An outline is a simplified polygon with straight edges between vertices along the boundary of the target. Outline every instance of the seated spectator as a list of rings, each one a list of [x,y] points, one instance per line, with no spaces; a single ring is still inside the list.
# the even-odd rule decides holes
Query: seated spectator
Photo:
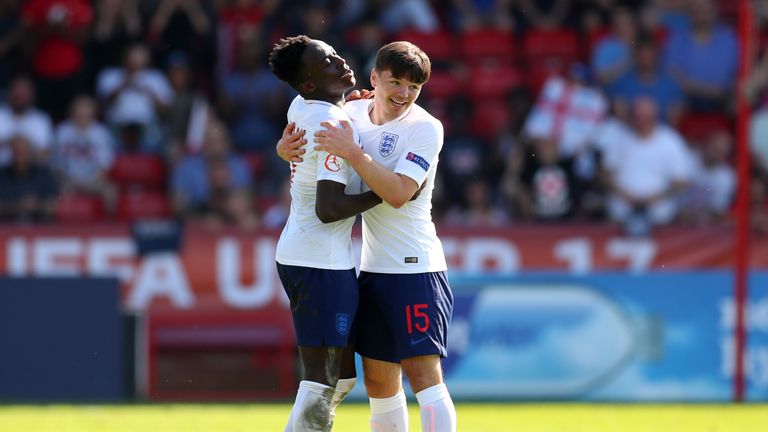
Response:
[[[206,200],[200,203],[194,211],[196,219],[202,221],[205,226],[211,229],[219,229],[227,227],[232,227],[251,230],[259,227],[259,221],[253,206],[253,201],[249,192],[245,187],[234,185],[228,161],[225,157],[209,160],[208,169],[208,182],[210,191]]]
[[[604,158],[605,180],[611,193],[607,203],[608,216],[615,222],[624,224],[630,234],[637,235],[646,235],[653,225],[667,224],[673,221],[679,212],[678,201],[680,192],[684,190],[691,178],[691,156],[681,136],[673,129],[657,122],[657,113],[658,109],[655,101],[645,96],[633,101],[631,113],[631,127],[618,130],[616,136],[617,144],[608,146]]]
[[[750,147],[753,157],[756,170],[762,175],[768,177],[768,109],[764,108],[752,114],[750,121]]]
[[[512,0],[452,0],[451,20],[455,29],[462,31],[469,31],[491,27],[500,30],[514,30],[513,4]]]
[[[11,165],[0,168],[0,220],[5,221],[30,222],[49,220],[54,213],[57,190],[57,185],[51,170],[45,165],[36,160],[31,142],[24,135],[16,135],[9,140],[12,156]]]
[[[187,151],[198,151],[202,140],[203,128],[209,107],[207,99],[199,92],[195,88],[188,58],[185,53],[178,51],[168,56],[167,71],[168,78],[173,91],[174,95],[164,119],[164,127],[168,132],[168,153],[170,161],[176,161]]]
[[[593,134],[596,127],[607,113],[608,103],[600,90],[588,85],[588,72],[585,66],[576,64],[571,67],[568,79],[553,77],[546,82],[535,104],[524,125],[524,134],[533,139],[554,139],[558,145],[560,157],[566,159],[580,159],[587,156],[589,148],[588,138]],[[586,178],[595,174],[590,171],[588,159],[578,161],[578,174]]]
[[[85,53],[83,47],[90,23],[93,19],[93,9],[89,0],[31,0],[24,2],[21,13],[28,30],[27,40],[32,46],[32,67],[39,92],[39,105],[58,122],[64,116],[73,97],[82,91],[85,68]]]
[[[633,50],[638,34],[638,26],[634,16],[628,8],[615,8],[611,18],[611,33],[598,42],[592,53],[591,66],[597,82],[603,86],[610,88],[615,81],[629,71],[633,63]]]
[[[668,32],[671,33],[688,30],[691,24],[688,12],[689,0],[651,0],[647,2],[649,13],[652,13],[661,26]]]
[[[659,56],[655,40],[651,37],[642,37],[635,46],[634,57],[634,67],[618,80],[610,90],[611,96],[615,97],[616,109],[620,112],[626,112],[629,102],[641,96],[646,96],[655,100],[659,106],[659,120],[672,125],[676,125],[683,111],[684,101],[684,96],[677,82],[665,71],[659,66]]]
[[[108,178],[108,171],[113,162],[115,145],[112,136],[107,128],[97,120],[96,102],[89,96],[82,95],[73,100],[69,119],[63,122],[56,128],[53,149],[52,167],[58,175],[59,183],[63,193],[82,193],[100,196],[108,208],[114,208],[116,193],[115,187]]]
[[[281,4],[283,0],[236,0],[220,4],[217,25],[217,53],[216,78],[219,79],[232,73],[240,56],[240,48],[250,43],[260,40],[265,33],[265,25],[270,16],[276,16],[276,10]]]
[[[441,202],[437,206],[447,210],[465,208],[468,204],[465,200],[464,186],[473,179],[482,176],[487,170],[488,143],[470,131],[470,122],[473,112],[472,101],[462,97],[458,97],[448,102],[447,117],[445,124],[447,128],[438,172],[444,189],[441,195]]]
[[[288,219],[291,204],[290,187],[290,180],[286,179],[282,184],[278,196],[277,201],[268,206],[265,210],[262,219],[262,225],[265,229],[274,230],[279,230],[283,228]]]
[[[737,69],[738,49],[736,38],[731,30],[717,21],[717,10],[712,0],[691,0],[691,7],[690,11],[691,25],[688,30],[673,33],[668,41],[664,62],[669,73],[676,79],[686,95],[689,108],[696,111],[721,111],[731,96],[734,88]]]
[[[468,227],[498,227],[503,226],[508,223],[509,219],[503,210],[494,204],[491,188],[487,181],[483,178],[474,178],[465,184],[462,188],[464,199],[467,205],[464,209],[455,208],[446,215],[445,221],[447,224],[458,225]]]
[[[210,201],[212,192],[210,169],[212,162],[223,160],[227,164],[230,186],[238,190],[247,188],[251,180],[249,171],[245,160],[240,156],[232,152],[230,140],[226,127],[218,121],[212,121],[208,126],[200,153],[185,155],[173,169],[171,183],[175,212],[180,215],[190,215],[203,204]]]
[[[722,220],[727,214],[734,195],[736,184],[736,175],[730,161],[732,146],[732,136],[726,131],[718,131],[711,134],[701,148],[696,149],[691,179],[690,184],[682,196],[681,205],[681,219],[685,221],[700,224],[705,224]]]
[[[98,76],[97,95],[106,108],[106,118],[108,125],[118,130],[127,125],[137,125],[141,127],[141,141],[143,150],[162,154],[165,150],[161,148],[162,136],[160,128],[160,116],[166,112],[173,97],[173,92],[164,73],[151,67],[149,52],[146,46],[137,44],[128,48],[124,55],[122,67],[104,69]]]
[[[518,19],[524,29],[531,27],[544,30],[550,30],[560,28],[567,25],[573,11],[574,0],[518,0],[517,5],[518,9],[517,11]]]
[[[576,205],[576,179],[572,171],[570,161],[559,158],[558,145],[553,138],[541,138],[533,141],[529,150],[524,152],[521,159],[522,165],[517,168],[518,179],[507,178],[505,188],[508,198],[524,219],[544,221],[551,220],[563,220],[573,215]]]
[[[22,135],[31,143],[36,159],[45,160],[50,150],[52,139],[52,122],[48,114],[34,107],[36,91],[32,81],[26,77],[19,77],[12,80],[8,93],[8,99],[6,104],[0,106],[0,167],[10,164],[11,154],[9,143],[12,138],[18,135]]]
[[[768,177],[758,175],[754,175],[751,180],[750,185],[750,219],[753,230],[762,235],[768,235]]]

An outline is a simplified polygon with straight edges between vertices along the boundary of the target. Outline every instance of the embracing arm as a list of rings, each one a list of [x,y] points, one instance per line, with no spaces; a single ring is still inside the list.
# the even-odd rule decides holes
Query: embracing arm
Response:
[[[381,203],[382,199],[372,191],[365,192],[360,194],[352,195],[345,194],[345,185],[331,180],[321,180],[317,182],[315,212],[319,219],[324,223],[334,222],[354,216],[367,210]]]
[[[351,127],[347,121],[340,122],[341,127],[337,128],[326,122],[320,123],[327,129],[315,133],[315,149],[329,152],[346,160],[360,176],[365,183],[385,202],[395,208],[399,208],[412,199],[420,185],[414,180],[407,176],[392,172],[377,163],[354,142]]]

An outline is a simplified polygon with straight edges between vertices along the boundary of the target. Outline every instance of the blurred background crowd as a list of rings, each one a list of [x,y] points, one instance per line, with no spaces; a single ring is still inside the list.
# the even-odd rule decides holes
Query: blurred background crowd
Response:
[[[613,222],[640,236],[655,226],[676,223],[708,225],[728,221],[732,216],[736,179],[734,165],[734,108],[739,52],[736,30],[736,1],[717,0],[0,0],[0,220],[7,223],[130,221],[137,218],[178,216],[210,227],[281,228],[288,214],[288,167],[273,154],[294,92],[271,74],[265,57],[279,37],[301,33],[330,42],[357,73],[359,88],[370,88],[368,77],[377,48],[391,40],[406,39],[418,44],[433,60],[433,73],[417,102],[443,121],[445,134],[433,211],[437,223],[479,227],[501,227],[516,223]],[[753,226],[768,233],[768,57],[755,54],[756,70],[745,87],[755,113],[751,122],[752,180],[750,189]],[[768,1],[757,0],[756,45],[763,51]]]

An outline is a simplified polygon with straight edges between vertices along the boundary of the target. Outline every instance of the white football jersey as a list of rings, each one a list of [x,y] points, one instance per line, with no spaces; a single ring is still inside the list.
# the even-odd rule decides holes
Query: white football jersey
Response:
[[[306,130],[306,137],[309,142],[305,147],[306,152],[303,156],[303,162],[291,163],[291,207],[288,219],[277,244],[276,259],[280,264],[338,270],[355,268],[351,239],[351,231],[355,218],[351,217],[340,221],[325,224],[320,221],[315,212],[317,180],[332,180],[346,185],[345,193],[350,194],[359,194],[361,189],[359,177],[349,164],[341,158],[323,152],[315,151],[311,143],[314,132],[325,129],[319,123],[327,121],[336,126],[342,119],[351,123],[349,116],[338,106],[322,101],[304,99],[297,95],[289,108],[287,117],[289,122],[294,122],[299,129]],[[354,139],[359,143],[359,134],[353,125]]]
[[[447,267],[442,247],[431,218],[432,196],[439,153],[443,144],[443,128],[441,123],[422,108],[414,104],[404,115],[382,125],[372,124],[368,113],[372,106],[373,100],[359,100],[346,103],[344,108],[352,119],[359,132],[364,151],[375,161],[389,170],[409,177],[421,185],[426,183],[418,198],[397,209],[385,203],[377,206],[363,213],[363,244],[360,270],[369,272],[403,274],[445,271]]]

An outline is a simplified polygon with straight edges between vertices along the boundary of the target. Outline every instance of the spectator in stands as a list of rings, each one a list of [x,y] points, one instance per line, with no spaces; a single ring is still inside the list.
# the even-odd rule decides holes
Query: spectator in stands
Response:
[[[136,44],[129,47],[125,53],[122,67],[105,69],[98,75],[97,95],[106,108],[106,117],[108,125],[123,133],[125,128],[133,129],[140,128],[142,150],[161,153],[162,137],[160,118],[167,110],[173,98],[173,91],[164,74],[151,66],[149,51],[145,45]]]
[[[23,135],[14,135],[9,142],[12,153],[12,164],[0,169],[0,220],[9,221],[27,222],[49,220],[54,213],[57,185],[51,170],[45,165],[36,160],[31,142]]]
[[[13,0],[4,0],[0,2],[0,100],[4,100],[6,95],[6,91],[13,77],[19,72],[23,65],[17,60],[23,57],[21,50],[21,43],[25,35],[25,32],[22,26],[19,11],[18,2]]]
[[[265,26],[270,16],[275,15],[283,0],[235,0],[221,5],[218,18],[217,57],[216,77],[219,81],[225,76],[231,74],[236,67],[240,55],[239,51],[246,43],[262,43],[263,37],[267,35]]]
[[[453,27],[461,31],[471,31],[490,27],[495,29],[512,31],[515,26],[513,11],[514,2],[511,0],[452,0],[451,18]]]
[[[228,161],[225,157],[210,159],[208,166],[208,184],[210,189],[207,199],[200,203],[194,211],[196,218],[203,222],[208,228],[217,229],[228,227],[235,227],[241,229],[256,229],[259,225],[259,221],[253,206],[253,199],[245,186],[238,186],[234,184]]]
[[[671,75],[677,80],[687,97],[689,108],[696,111],[721,111],[733,93],[737,69],[738,49],[736,38],[731,30],[717,21],[717,10],[712,0],[691,0],[690,16],[691,24],[690,29],[673,33],[668,42],[665,54],[665,65]]]
[[[129,45],[136,42],[142,36],[143,26],[138,6],[139,0],[97,0],[95,8],[95,16],[89,56],[93,67],[97,70],[107,67],[118,66],[121,61],[121,56]]]
[[[537,29],[548,30],[557,29],[568,25],[573,11],[574,0],[518,0],[517,5],[518,22],[520,22],[523,28],[527,28],[532,27]]]
[[[762,175],[768,176],[768,108],[764,108],[752,114],[750,128],[750,147],[753,155],[755,168]]]
[[[175,212],[180,215],[191,215],[203,204],[210,201],[212,192],[210,168],[215,161],[225,161],[229,175],[229,181],[232,188],[239,190],[247,188],[252,180],[245,160],[240,156],[232,152],[229,134],[226,126],[217,121],[212,120],[207,127],[204,142],[200,153],[185,155],[173,169],[171,183]],[[220,177],[214,177],[217,181]]]
[[[159,64],[167,63],[167,56],[172,53],[180,51],[186,53],[190,58],[195,70],[207,79],[212,79],[215,62],[210,60],[215,58],[216,34],[215,29],[216,24],[214,6],[211,0],[158,0],[149,20],[147,39],[158,56],[156,58]]]
[[[768,234],[768,176],[754,175],[751,180],[750,185],[750,219],[753,229],[757,232],[763,235]]]
[[[694,162],[690,184],[683,194],[681,205],[681,219],[687,221],[699,224],[706,224],[723,219],[727,214],[732,201],[736,185],[736,176],[730,161],[732,146],[732,138],[729,132],[722,130],[710,134],[704,144],[694,152]]]
[[[202,125],[193,124],[193,115],[195,121],[203,124],[208,112],[208,105],[206,97],[199,93],[194,85],[188,57],[184,52],[178,51],[169,55],[167,59],[167,74],[174,96],[169,106],[165,120],[165,128],[168,132],[169,160],[175,161],[188,151],[198,151],[202,141],[202,135],[204,131]]]
[[[674,33],[688,30],[691,24],[688,10],[690,0],[651,0],[647,2],[648,4],[648,11],[653,14],[655,18],[667,33]]]
[[[596,175],[596,169],[589,153],[590,148],[588,140],[597,126],[607,113],[608,103],[601,91],[589,85],[588,69],[582,64],[573,64],[570,69],[568,79],[557,76],[550,78],[545,84],[534,107],[526,120],[524,127],[524,135],[534,139],[554,139],[559,146],[560,158],[574,161],[574,173],[583,178],[590,179]]]
[[[429,0],[343,0],[336,14],[339,26],[346,27],[353,23],[375,17],[384,32],[392,34],[404,29],[408,28],[427,33],[437,31],[440,25],[439,20]],[[319,2],[328,5],[328,0],[319,0]],[[337,46],[335,43],[330,45]]]
[[[473,113],[473,106],[472,101],[465,97],[458,97],[449,101],[447,105],[446,131],[443,148],[441,154],[441,163],[438,172],[443,190],[438,206],[446,210],[460,213],[467,208],[469,203],[465,200],[466,196],[464,189],[465,185],[473,179],[481,177],[486,171],[488,163],[486,159],[488,151],[488,143],[470,130],[470,123]]]
[[[499,227],[505,225],[509,220],[505,212],[494,203],[493,195],[488,181],[483,177],[471,179],[462,186],[466,208],[462,209],[455,208],[446,215],[445,222],[449,224],[471,227]]]
[[[629,102],[640,96],[646,96],[655,100],[659,106],[659,120],[672,125],[676,125],[683,111],[684,103],[684,96],[678,84],[659,64],[659,55],[655,40],[649,36],[640,38],[635,46],[634,55],[634,67],[618,80],[610,90],[610,94],[615,98],[616,109],[622,112],[626,112]]]
[[[24,23],[29,29],[25,41],[31,45],[32,57],[32,67],[39,92],[39,105],[56,120],[63,118],[73,97],[81,91],[83,84],[82,80],[85,69],[85,59],[83,45],[86,39],[88,27],[93,19],[93,11],[89,0],[29,0],[22,6],[22,15]]]
[[[284,227],[289,215],[291,202],[290,189],[290,179],[285,179],[282,184],[276,201],[267,207],[264,211],[261,222],[263,227],[270,230],[278,230]]]
[[[572,161],[559,158],[558,142],[552,138],[540,138],[533,141],[530,149],[517,155],[515,159],[509,159],[509,171],[506,175],[504,188],[507,198],[523,219],[529,220],[533,219],[542,221],[563,220],[573,215],[576,204],[576,179],[572,171]]]
[[[619,7],[614,10],[611,19],[611,32],[598,42],[592,53],[591,66],[597,82],[603,86],[610,88],[615,81],[629,71],[633,63],[633,50],[638,34],[638,27],[634,15],[628,8]]]
[[[7,103],[0,107],[0,166],[9,165],[11,158],[9,143],[14,136],[21,135],[28,139],[38,160],[45,160],[50,150],[52,139],[52,123],[48,114],[34,107],[36,92],[33,82],[27,77],[22,76],[14,79],[9,86]]]
[[[609,146],[604,157],[605,180],[611,193],[607,203],[608,216],[615,222],[623,223],[631,234],[647,234],[653,225],[666,224],[673,221],[678,213],[678,200],[680,192],[685,188],[691,177],[691,156],[684,141],[675,130],[658,122],[657,103],[648,97],[641,97],[633,101],[631,113],[631,127],[619,130],[616,137],[618,145]]]
[[[108,178],[108,171],[114,159],[114,151],[115,147],[112,135],[106,127],[97,120],[97,107],[93,98],[83,94],[74,99],[70,112],[70,117],[56,128],[51,165],[58,175],[59,183],[63,193],[84,194],[95,195],[101,197],[108,208],[114,208],[116,193],[115,187]]]

